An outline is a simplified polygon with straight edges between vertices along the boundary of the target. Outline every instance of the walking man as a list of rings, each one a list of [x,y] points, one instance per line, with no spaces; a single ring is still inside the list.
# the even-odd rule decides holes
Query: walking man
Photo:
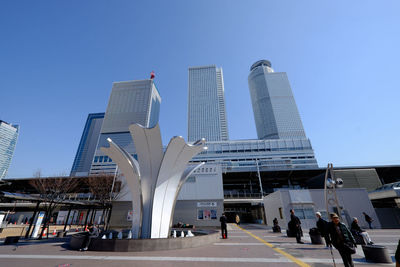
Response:
[[[295,234],[297,243],[302,244],[304,244],[305,243],[301,241],[302,230],[301,227],[301,223],[300,219],[297,216],[296,217],[293,209],[290,210],[291,215],[291,217],[290,215],[291,220],[289,223],[291,227],[290,231],[294,234]]]
[[[327,231],[329,235],[329,245],[333,245],[339,252],[342,258],[345,267],[354,267],[351,255],[355,253],[355,247],[357,247],[356,243],[351,233],[347,227],[342,223],[341,223],[339,218],[336,213],[331,213],[331,219],[332,221],[328,223]]]
[[[370,229],[372,229],[372,223],[373,219],[367,214],[364,212],[363,213],[363,214],[365,218],[365,220],[368,224]]]
[[[322,218],[321,214],[320,212],[316,212],[317,221],[316,225],[322,237],[324,237],[326,245],[326,247],[328,247],[329,241],[327,235],[327,226],[328,222]]]
[[[227,239],[228,238],[227,227],[227,216],[226,218],[225,213],[222,213],[222,216],[220,217],[221,229],[221,234],[223,239]]]

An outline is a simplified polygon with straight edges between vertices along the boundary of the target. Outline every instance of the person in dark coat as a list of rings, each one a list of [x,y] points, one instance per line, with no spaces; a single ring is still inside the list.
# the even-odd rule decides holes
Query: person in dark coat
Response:
[[[227,239],[228,238],[227,225],[227,216],[226,218],[225,213],[222,213],[222,216],[220,217],[221,229],[221,234],[223,239]]]
[[[400,267],[400,240],[399,240],[397,248],[395,254],[396,267]]]
[[[353,236],[348,228],[342,222],[341,224],[338,214],[334,213],[330,215],[332,221],[328,223],[327,227],[327,231],[329,239],[329,245],[333,245],[339,252],[342,258],[345,267],[355,267],[352,260],[351,253],[347,248],[349,246],[353,247],[357,247],[356,243]]]
[[[317,221],[316,225],[322,237],[324,237],[326,245],[328,248],[329,240],[327,234],[327,228],[328,222],[322,218],[321,214],[320,212],[316,212]]]
[[[289,223],[290,227],[290,231],[294,234],[295,234],[297,243],[302,244],[304,244],[305,243],[301,241],[301,233],[302,235],[301,223],[300,219],[297,216],[296,217],[293,209],[290,210],[291,215],[291,217],[290,215],[291,220]]]
[[[372,223],[373,219],[367,214],[364,212],[363,213],[363,214],[365,218],[365,220],[368,224],[370,229],[372,229]]]
[[[350,230],[354,237],[355,236],[361,236],[363,239],[365,244],[372,245],[373,243],[368,233],[360,227],[358,223],[358,219],[355,217],[354,216],[351,226]]]
[[[273,232],[277,232],[280,233],[281,231],[281,229],[279,225],[278,220],[279,219],[275,218],[273,220]]]

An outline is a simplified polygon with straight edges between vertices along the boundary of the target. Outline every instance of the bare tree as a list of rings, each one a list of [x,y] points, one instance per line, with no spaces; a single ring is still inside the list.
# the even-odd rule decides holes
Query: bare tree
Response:
[[[74,191],[78,187],[79,181],[76,179],[68,177],[53,177],[41,178],[40,171],[35,174],[37,178],[30,180],[30,185],[35,188],[40,195],[41,200],[44,206],[46,215],[41,233],[38,239],[42,239],[43,232],[49,225],[50,219],[56,207],[65,199],[65,195]],[[49,234],[47,230],[47,239]]]
[[[89,190],[94,197],[99,203],[103,209],[103,213],[101,221],[105,220],[104,221],[104,226],[107,230],[110,221],[112,209],[112,201],[116,199],[121,196],[121,191],[122,183],[120,177],[120,175],[116,175],[104,173],[99,174],[93,175],[88,177],[88,184]],[[107,213],[107,216],[104,215]]]

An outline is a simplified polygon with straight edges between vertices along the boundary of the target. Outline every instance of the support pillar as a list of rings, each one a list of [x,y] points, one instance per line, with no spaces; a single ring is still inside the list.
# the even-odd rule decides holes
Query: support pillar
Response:
[[[27,231],[25,235],[25,238],[31,237],[30,232],[35,218],[38,210],[39,209],[40,201],[38,201],[36,206],[32,217]]]

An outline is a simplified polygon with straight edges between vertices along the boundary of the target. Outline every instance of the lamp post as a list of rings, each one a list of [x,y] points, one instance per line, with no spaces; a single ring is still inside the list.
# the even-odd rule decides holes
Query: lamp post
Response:
[[[338,215],[341,219],[341,215],[342,211],[340,206],[339,203],[336,192],[336,188],[340,188],[343,187],[343,181],[341,178],[337,178],[334,173],[333,169],[333,165],[332,163],[328,163],[327,170],[326,168],[324,187],[325,200],[326,210],[329,217],[329,207],[333,207],[332,208],[336,207]]]

